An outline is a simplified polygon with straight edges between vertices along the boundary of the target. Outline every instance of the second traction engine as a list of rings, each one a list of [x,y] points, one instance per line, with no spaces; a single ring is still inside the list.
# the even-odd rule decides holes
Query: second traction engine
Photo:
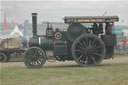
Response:
[[[47,60],[52,59],[60,61],[70,60],[74,60],[81,66],[95,66],[99,64],[104,58],[112,58],[113,51],[114,49],[113,48],[116,44],[116,36],[109,31],[109,26],[115,22],[116,21],[118,21],[118,17],[116,16],[107,16],[95,17],[97,16],[89,17],[65,17],[64,21],[69,24],[67,31],[61,30],[57,28],[54,31],[53,28],[48,22],[46,30],[46,35],[37,35],[37,13],[32,13],[33,34],[33,36],[30,40],[29,47],[30,47],[25,53],[24,61],[25,65],[29,68],[41,68],[46,61]],[[92,28],[88,28],[81,24],[82,23],[93,23],[93,24]],[[105,34],[103,34],[103,23],[106,23]],[[99,24],[99,27],[96,25]],[[98,37],[100,34],[100,38]]]

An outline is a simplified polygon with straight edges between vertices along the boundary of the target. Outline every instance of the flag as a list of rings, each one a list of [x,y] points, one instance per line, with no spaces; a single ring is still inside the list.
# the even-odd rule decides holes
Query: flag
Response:
[[[24,25],[23,34],[23,38],[26,39],[27,33],[27,26],[28,20],[25,20]]]
[[[4,27],[6,31],[8,27],[7,26],[6,14],[4,14]]]

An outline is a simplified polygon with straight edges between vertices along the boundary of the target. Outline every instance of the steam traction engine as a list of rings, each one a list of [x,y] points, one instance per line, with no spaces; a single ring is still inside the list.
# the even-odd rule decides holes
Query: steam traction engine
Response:
[[[50,58],[55,58],[55,60],[61,61],[70,60],[74,60],[81,66],[95,66],[99,64],[103,59],[107,59],[112,58],[114,47],[116,44],[116,35],[114,34],[112,34],[112,27],[114,23],[115,22],[119,20],[118,16],[74,16],[66,16],[64,19],[65,23],[69,24],[67,31],[62,31],[59,29],[52,30],[54,29],[48,25],[46,31],[46,35],[37,35],[37,13],[32,13],[33,34],[33,36],[30,40],[29,46],[31,47],[25,52],[24,62],[25,64],[28,68],[41,68],[46,61],[47,60]],[[91,27],[87,27],[83,25],[83,23],[88,24],[86,23],[90,23],[92,24]],[[52,52],[50,53],[47,52]],[[53,54],[51,55],[48,54]]]

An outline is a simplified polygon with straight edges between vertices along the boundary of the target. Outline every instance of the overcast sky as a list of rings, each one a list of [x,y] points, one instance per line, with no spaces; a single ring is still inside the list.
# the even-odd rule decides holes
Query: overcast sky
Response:
[[[22,0],[18,1],[10,0],[1,0],[1,5],[0,9],[1,15],[1,21],[5,20],[4,19],[3,16],[5,12],[7,16],[7,20],[8,22],[15,21],[13,22],[23,23],[24,21],[24,20],[28,19],[31,24],[31,13],[33,12],[37,12],[38,14],[38,23],[41,23],[42,21],[59,22],[63,22],[62,18],[65,16],[92,16],[98,16],[103,15],[105,11],[107,12],[106,16],[109,15],[118,15],[120,19],[120,21],[116,24],[123,25],[128,25],[128,1],[126,0],[113,0],[115,1],[109,0],[104,0],[100,1],[94,0],[87,1],[89,0],[84,1],[78,0],[69,0],[71,1],[63,0],[58,0],[60,1],[52,0],[42,0],[44,1],[36,0]]]

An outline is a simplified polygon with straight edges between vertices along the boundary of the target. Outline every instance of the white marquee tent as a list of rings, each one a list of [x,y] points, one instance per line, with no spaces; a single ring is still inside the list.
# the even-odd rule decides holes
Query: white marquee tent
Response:
[[[17,25],[16,24],[13,30],[10,34],[11,37],[23,37],[23,34],[19,29]]]

